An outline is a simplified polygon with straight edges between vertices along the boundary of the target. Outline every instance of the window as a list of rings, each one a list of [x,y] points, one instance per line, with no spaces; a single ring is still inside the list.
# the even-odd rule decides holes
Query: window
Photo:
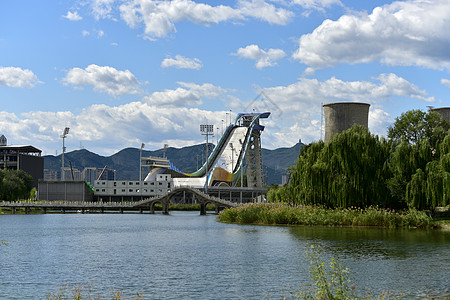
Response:
[[[115,183],[112,185],[116,186],[117,184],[117,182],[113,182]]]
[[[126,192],[126,189],[122,189],[122,192]]]
[[[126,185],[126,182],[122,182],[122,185]]]
[[[105,192],[105,189],[102,189],[102,192]]]
[[[133,185],[133,182],[129,182],[129,185]]]
[[[145,182],[144,181],[144,185],[147,185],[149,183]]]
[[[96,189],[96,192],[99,192],[99,189]]]
[[[134,184],[138,185],[141,183],[137,182]]]
[[[159,182],[159,185],[162,185],[162,182]]]
[[[102,185],[105,185],[105,182],[103,180]]]
[[[116,194],[116,189],[114,189],[113,192],[113,194]]]
[[[129,189],[129,192],[133,192],[133,189]]]

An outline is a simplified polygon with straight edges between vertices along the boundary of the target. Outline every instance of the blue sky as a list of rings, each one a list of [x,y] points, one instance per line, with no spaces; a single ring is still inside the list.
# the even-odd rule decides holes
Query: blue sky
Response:
[[[321,136],[321,103],[354,101],[370,103],[369,128],[375,134],[384,135],[397,116],[408,110],[450,106],[448,96],[450,89],[450,4],[447,0],[421,1],[270,0],[211,1],[95,0],[61,1],[6,0],[0,3],[0,134],[6,135],[9,144],[31,144],[43,150],[43,154],[61,153],[61,134],[65,126],[71,127],[66,143],[68,151],[84,148],[102,155],[109,155],[126,147],[138,147],[144,142],[147,149],[161,149],[165,143],[177,148],[203,142],[198,125],[206,122],[214,124],[219,134],[230,113],[234,118],[238,112],[270,110],[273,116],[264,121],[263,148],[291,147],[300,139],[306,143],[319,140]]]

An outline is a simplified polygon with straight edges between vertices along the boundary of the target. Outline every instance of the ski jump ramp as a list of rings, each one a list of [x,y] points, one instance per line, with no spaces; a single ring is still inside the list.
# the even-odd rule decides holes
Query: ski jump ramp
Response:
[[[206,185],[211,186],[233,186],[240,184],[241,176],[244,172],[244,167],[246,164],[247,183],[249,187],[262,187],[262,171],[260,135],[264,128],[258,121],[270,117],[270,112],[262,113],[239,113],[234,122],[228,126],[220,139],[203,166],[193,173],[185,173],[178,169],[169,160],[164,164],[152,168],[144,181],[150,181],[160,174],[171,174],[174,187],[187,186],[197,188],[204,188]]]

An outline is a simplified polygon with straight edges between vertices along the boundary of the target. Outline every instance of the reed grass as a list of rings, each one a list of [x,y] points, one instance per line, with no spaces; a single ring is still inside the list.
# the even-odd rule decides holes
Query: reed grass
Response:
[[[251,203],[239,207],[226,209],[218,215],[219,222],[245,224],[282,225],[313,225],[336,226],[373,226],[389,228],[430,228],[437,227],[432,218],[424,212],[413,209],[402,211],[398,211],[383,209],[376,207],[371,207],[364,209],[357,208],[335,209],[330,209],[320,206],[289,206],[277,203]]]

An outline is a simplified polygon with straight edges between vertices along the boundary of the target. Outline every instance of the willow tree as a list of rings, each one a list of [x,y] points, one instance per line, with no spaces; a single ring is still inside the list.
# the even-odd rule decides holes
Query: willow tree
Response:
[[[427,161],[425,167],[418,168],[411,177],[411,179],[406,186],[406,190],[405,199],[409,207],[420,209],[434,209],[439,206],[445,206],[450,204],[450,135],[447,135],[439,146],[440,157],[434,160],[430,159]]]
[[[436,112],[425,112],[418,110],[412,110],[402,114],[389,129],[388,135],[392,144],[391,156],[389,160],[389,166],[392,176],[388,180],[388,186],[391,192],[393,200],[400,205],[421,209],[431,209],[449,203],[447,189],[450,171],[446,162],[448,158],[450,124]]]
[[[377,136],[371,135],[367,129],[362,126],[356,125],[350,129],[335,135],[329,143],[325,144],[323,142],[313,143],[303,148],[300,153],[297,165],[293,167],[289,185],[277,190],[278,195],[288,196],[290,201],[299,204],[318,204],[330,207],[347,207],[351,206],[366,207],[372,205],[389,205],[389,192],[385,183],[388,170],[386,163],[389,156],[389,145],[384,139],[380,140]]]

